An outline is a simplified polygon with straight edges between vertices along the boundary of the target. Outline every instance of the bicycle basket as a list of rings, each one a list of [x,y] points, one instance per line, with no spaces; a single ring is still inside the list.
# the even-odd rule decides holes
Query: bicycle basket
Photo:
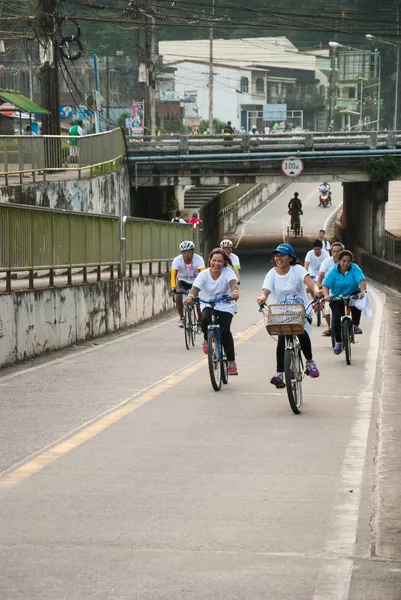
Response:
[[[267,306],[267,315],[265,315],[265,325],[269,334],[274,335],[296,335],[304,333],[305,315],[305,309],[303,304],[273,304]]]

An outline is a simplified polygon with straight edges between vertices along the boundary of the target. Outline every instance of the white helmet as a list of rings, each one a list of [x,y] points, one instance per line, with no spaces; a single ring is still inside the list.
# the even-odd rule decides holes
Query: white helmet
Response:
[[[225,248],[232,248],[233,246],[233,244],[231,240],[229,239],[223,239],[220,244],[220,248],[224,249]]]
[[[180,244],[179,248],[181,252],[189,250],[194,250],[195,248],[195,244],[191,241],[184,241]]]

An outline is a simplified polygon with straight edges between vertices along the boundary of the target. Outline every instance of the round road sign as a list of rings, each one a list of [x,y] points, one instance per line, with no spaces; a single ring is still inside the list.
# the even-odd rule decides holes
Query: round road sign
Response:
[[[281,170],[284,175],[288,177],[293,178],[298,177],[303,172],[304,168],[304,162],[300,158],[294,157],[288,157],[281,162]]]

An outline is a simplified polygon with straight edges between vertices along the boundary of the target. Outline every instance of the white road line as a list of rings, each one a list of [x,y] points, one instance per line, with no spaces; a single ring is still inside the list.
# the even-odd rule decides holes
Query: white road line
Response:
[[[368,444],[368,437],[372,411],[373,397],[380,342],[380,333],[383,314],[383,303],[378,294],[374,292],[370,286],[369,291],[375,303],[375,314],[364,371],[364,384],[358,396],[355,412],[355,416],[341,471],[334,510],[326,540],[324,552],[328,557],[322,562],[314,594],[312,600],[347,600],[349,593],[354,562],[354,547],[356,539],[361,498],[361,491]],[[350,372],[348,376],[352,377]]]
[[[44,362],[44,363],[23,369],[8,375],[0,376],[0,387],[7,381],[26,374],[45,368],[75,359],[77,356],[81,356],[90,353],[98,351],[108,346],[122,342],[126,340],[143,334],[173,322],[178,319],[175,317],[157,324],[141,328],[141,330],[121,335],[117,338],[105,342],[99,341],[98,345],[86,349],[78,350],[60,358]],[[92,343],[96,340],[85,342],[87,343]],[[63,349],[68,351],[68,348]]]
[[[334,208],[327,218],[324,223],[323,229],[326,231],[329,223],[333,216],[339,211],[340,207],[341,206],[336,206],[338,207]]]

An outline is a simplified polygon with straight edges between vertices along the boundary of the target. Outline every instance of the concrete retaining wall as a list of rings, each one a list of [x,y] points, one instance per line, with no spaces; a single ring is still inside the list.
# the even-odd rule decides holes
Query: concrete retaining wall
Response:
[[[284,186],[276,183],[271,183],[261,186],[260,187],[260,191],[254,195],[245,196],[244,199],[234,204],[228,211],[223,213],[219,220],[220,236],[221,238],[228,232],[235,231],[237,225],[240,220],[248,214],[276,195],[276,194]]]
[[[370,254],[358,244],[352,234],[345,230],[341,222],[337,220],[336,225],[336,229],[338,236],[348,249],[354,253],[356,262],[368,276],[377,281],[384,284],[389,287],[401,292],[401,265],[395,264]]]
[[[130,184],[127,166],[124,166],[115,172],[87,179],[64,179],[52,180],[50,175],[48,181],[24,183],[19,185],[0,186],[0,203],[22,204],[32,206],[36,206],[82,212],[111,215],[120,215],[120,206],[123,206],[123,214],[130,215]],[[65,176],[64,172],[60,177]]]
[[[223,207],[221,196],[217,197],[203,206],[200,212],[200,216],[203,222],[203,252],[206,256],[209,251],[217,245],[227,232],[234,230],[238,222],[247,214],[251,212],[270,199],[274,197],[277,192],[283,188],[285,184],[273,183],[259,186],[259,189],[256,194],[250,194],[235,202],[230,206]]]
[[[171,300],[168,295],[169,286],[169,275],[120,280],[116,280],[58,288],[10,293],[0,295],[0,367],[2,367],[77,343],[86,341],[139,323],[172,308]]]

